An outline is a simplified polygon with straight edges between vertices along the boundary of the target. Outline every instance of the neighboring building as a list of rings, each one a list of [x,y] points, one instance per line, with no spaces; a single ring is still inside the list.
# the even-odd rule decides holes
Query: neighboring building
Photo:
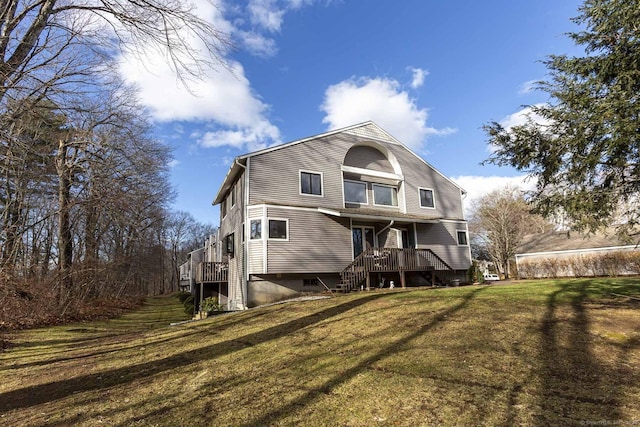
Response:
[[[619,239],[614,230],[610,229],[605,233],[601,232],[586,235],[575,232],[563,231],[553,231],[526,236],[523,242],[518,248],[519,253],[515,255],[518,277],[523,278],[606,276],[635,275],[640,273],[640,253],[637,245],[629,245],[624,241]]]
[[[237,310],[287,298],[305,292],[319,292],[328,288],[348,290],[391,285],[392,280],[396,286],[434,284],[448,284],[452,279],[464,280],[471,263],[467,223],[463,216],[463,190],[405,146],[372,122],[368,122],[236,157],[212,203],[220,206],[220,224],[218,232],[216,257],[199,264],[196,279],[200,295],[216,293],[229,310]]]

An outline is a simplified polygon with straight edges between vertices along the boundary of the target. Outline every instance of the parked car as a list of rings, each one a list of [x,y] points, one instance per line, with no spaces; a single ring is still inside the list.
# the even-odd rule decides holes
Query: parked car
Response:
[[[500,279],[499,275],[490,273],[484,273],[483,276],[485,281],[499,281]]]

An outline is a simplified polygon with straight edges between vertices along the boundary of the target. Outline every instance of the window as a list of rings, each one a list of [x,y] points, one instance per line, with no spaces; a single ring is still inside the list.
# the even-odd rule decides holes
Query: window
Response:
[[[300,171],[300,190],[301,194],[311,195],[322,196],[322,174],[312,172]]]
[[[226,211],[226,199],[221,202],[221,217],[224,218],[225,218],[227,212]]]
[[[236,185],[234,185],[231,190],[231,207],[235,206],[236,202]]]
[[[319,286],[318,279],[314,278],[310,278],[312,279],[303,279],[303,285],[304,287],[311,286]]]
[[[431,189],[424,188],[420,188],[419,191],[420,202],[420,206],[426,208],[435,208],[434,191]]]
[[[375,205],[393,206],[397,206],[397,192],[396,188],[377,184],[373,184],[374,202]]]
[[[234,233],[230,233],[225,239],[225,249],[226,253],[232,257],[233,257],[234,253]]]
[[[467,232],[464,230],[457,230],[457,237],[458,245],[462,246],[466,246],[468,245]]]
[[[251,220],[250,225],[250,240],[255,240],[262,239],[262,221],[263,220],[260,219],[256,220]]]
[[[356,181],[352,181],[344,180],[344,194],[345,202],[350,203],[368,204],[367,189],[367,184],[363,182]]]
[[[287,230],[288,226],[288,220],[273,219],[269,219],[269,239],[287,240],[288,238]]]

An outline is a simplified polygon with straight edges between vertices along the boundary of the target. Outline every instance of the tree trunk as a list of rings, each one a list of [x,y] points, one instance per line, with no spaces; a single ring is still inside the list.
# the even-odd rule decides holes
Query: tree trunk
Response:
[[[71,273],[73,258],[73,245],[71,229],[70,210],[71,172],[68,163],[68,147],[66,141],[60,139],[56,161],[56,165],[58,176],[58,200],[59,204],[58,227],[58,243],[59,259],[58,263],[60,276],[59,303],[64,304],[73,287],[73,279]]]

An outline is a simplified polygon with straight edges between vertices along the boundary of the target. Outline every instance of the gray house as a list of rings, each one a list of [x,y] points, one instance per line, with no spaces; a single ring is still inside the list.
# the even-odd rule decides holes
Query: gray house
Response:
[[[243,309],[305,293],[334,289],[349,291],[377,287],[449,284],[454,279],[463,280],[471,263],[467,224],[463,216],[463,190],[396,139],[371,121],[236,157],[212,203],[221,207],[216,250],[210,252],[214,258],[198,264],[195,276],[196,292],[203,296],[218,295],[220,302],[232,310]]]

